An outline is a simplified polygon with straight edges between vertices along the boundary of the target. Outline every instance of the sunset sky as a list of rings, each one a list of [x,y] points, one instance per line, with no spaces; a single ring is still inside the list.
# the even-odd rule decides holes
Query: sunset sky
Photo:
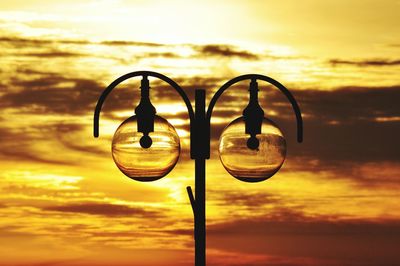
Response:
[[[267,117],[279,125],[286,138],[288,149],[286,160],[280,171],[269,180],[259,183],[244,183],[230,176],[221,164],[218,155],[218,141],[223,128],[242,113],[248,99],[248,82],[243,82],[227,91],[214,108],[211,133],[211,159],[207,161],[207,265],[217,266],[312,265],[400,265],[400,107],[400,1],[343,0],[267,1],[224,0],[184,1],[105,0],[89,1],[12,0],[0,3],[0,265],[5,266],[185,266],[194,264],[193,215],[185,187],[194,184],[194,164],[189,155],[189,122],[186,108],[178,94],[164,83],[151,78],[151,97],[158,114],[173,124],[180,136],[182,150],[176,167],[165,177],[155,182],[141,183],[127,178],[116,168],[111,155],[111,139],[116,128],[133,113],[140,96],[140,78],[131,79],[114,90],[105,103],[100,122],[100,138],[93,138],[93,111],[99,95],[114,79],[128,72],[146,70],[162,73],[180,84],[193,102],[195,89],[207,89],[207,103],[219,87],[238,75],[256,73],[270,76],[285,85],[297,99],[304,117],[304,144],[296,143],[295,118],[289,103],[278,90],[260,81],[259,100]]]

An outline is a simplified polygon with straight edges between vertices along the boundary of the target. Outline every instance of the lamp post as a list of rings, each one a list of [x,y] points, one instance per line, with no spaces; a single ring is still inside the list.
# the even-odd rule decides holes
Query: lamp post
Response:
[[[187,107],[190,121],[190,154],[195,163],[195,196],[188,185],[187,190],[194,215],[195,260],[195,266],[206,266],[206,225],[205,212],[206,160],[210,158],[210,122],[213,109],[217,101],[226,89],[238,82],[245,80],[250,80],[249,93],[249,103],[243,112],[242,116],[236,119],[227,126],[221,135],[219,149],[221,161],[227,171],[237,179],[247,182],[258,182],[268,179],[278,171],[282,165],[286,154],[286,142],[280,129],[270,120],[264,117],[264,112],[258,102],[258,80],[268,82],[280,90],[287,98],[291,104],[295,114],[297,123],[297,141],[302,143],[303,135],[303,124],[300,109],[294,97],[281,83],[267,76],[255,74],[251,74],[239,76],[225,83],[213,96],[207,110],[205,103],[205,90],[200,89],[195,91],[195,106],[194,111],[189,99],[181,87],[171,79],[159,73],[148,71],[139,71],[126,74],[113,81],[102,93],[97,103],[94,114],[94,137],[99,137],[99,119],[102,106],[107,96],[117,85],[126,80],[134,77],[141,76],[141,100],[135,111],[135,115],[128,118],[121,124],[114,134],[112,146],[113,159],[120,170],[126,175],[132,179],[145,182],[156,180],[165,176],[172,170],[178,159],[180,151],[179,137],[171,124],[166,120],[156,115],[156,109],[150,102],[150,86],[148,77],[153,77],[163,80],[176,90],[183,100]]]

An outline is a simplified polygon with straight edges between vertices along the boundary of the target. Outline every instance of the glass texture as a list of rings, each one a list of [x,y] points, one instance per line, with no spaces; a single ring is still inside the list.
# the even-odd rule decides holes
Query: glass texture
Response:
[[[251,135],[245,133],[245,123],[243,117],[239,117],[233,121],[224,129],[220,138],[219,150],[220,160],[227,171],[233,176],[240,180],[248,182],[256,182],[266,180],[275,174],[281,167],[285,159],[286,153],[286,141],[281,131],[274,122],[264,117],[260,134],[255,135],[259,141],[259,146],[255,149],[248,149],[247,142]]]
[[[142,148],[139,142],[144,133],[137,132],[137,116],[132,116],[124,121],[115,132],[112,143],[112,154],[114,161],[119,169],[127,176],[135,180],[142,181],[153,181],[161,178],[168,174],[174,167],[178,160],[180,152],[180,142],[179,137],[174,127],[166,120],[155,115],[154,126],[154,132],[149,133],[153,144],[148,148]]]

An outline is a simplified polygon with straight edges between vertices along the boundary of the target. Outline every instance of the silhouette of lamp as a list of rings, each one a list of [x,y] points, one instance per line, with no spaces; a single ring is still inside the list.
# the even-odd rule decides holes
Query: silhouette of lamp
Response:
[[[286,142],[282,132],[276,124],[264,116],[264,112],[258,102],[258,80],[266,81],[280,90],[287,98],[291,104],[296,117],[297,127],[297,141],[302,143],[303,135],[303,124],[300,109],[294,97],[281,83],[267,76],[255,74],[251,74],[239,76],[225,83],[213,96],[206,112],[205,99],[205,90],[195,90],[195,106],[194,111],[189,99],[181,87],[171,79],[159,73],[148,71],[137,71],[123,75],[112,82],[101,95],[97,103],[94,114],[94,136],[99,137],[99,119],[102,106],[107,96],[117,85],[130,78],[141,76],[141,99],[139,104],[135,109],[135,114],[124,121],[115,132],[112,143],[112,154],[117,167],[128,177],[138,181],[154,181],[167,175],[174,167],[178,160],[180,152],[180,141],[175,129],[168,121],[161,117],[156,115],[156,108],[151,104],[150,93],[149,76],[158,78],[167,83],[178,92],[187,107],[190,121],[190,154],[195,163],[195,198],[190,185],[187,189],[194,215],[195,261],[195,266],[206,266],[205,187],[205,174],[206,160],[210,158],[210,122],[213,109],[217,101],[226,89],[243,80],[251,80],[249,88],[249,102],[242,115],[230,123],[223,131],[220,138],[219,150],[220,160],[227,171],[237,179],[247,182],[257,182],[265,180],[273,176],[281,167],[286,157]]]
[[[127,176],[138,181],[154,181],[163,177],[170,172],[178,161],[180,150],[180,146],[179,137],[174,127],[168,121],[161,117],[156,115],[156,110],[150,101],[149,92],[150,88],[147,76],[144,76],[141,82],[141,99],[139,104],[135,109],[135,115],[128,118],[120,125],[113,136],[112,145],[112,154],[114,161],[119,169]]]
[[[279,170],[283,163],[286,155],[286,141],[281,131],[275,123],[264,117],[264,112],[260,106],[258,100],[258,84],[256,80],[252,80],[250,84],[250,96],[249,103],[243,112],[243,116],[236,119],[229,124],[224,130],[220,138],[219,151],[221,161],[226,170],[233,176],[240,180],[248,182],[256,182],[265,180],[271,177]]]

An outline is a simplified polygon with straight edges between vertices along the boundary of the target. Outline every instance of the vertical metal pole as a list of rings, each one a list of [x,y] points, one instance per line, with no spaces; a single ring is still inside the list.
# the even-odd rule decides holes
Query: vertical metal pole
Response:
[[[205,215],[205,159],[195,159],[195,190],[196,204],[195,225],[195,266],[206,266],[206,238]]]
[[[194,223],[195,231],[195,266],[206,266],[206,223],[205,200],[205,171],[207,154],[204,150],[206,146],[205,144],[210,142],[210,138],[207,134],[207,128],[205,108],[205,90],[196,90],[195,95],[195,126],[194,128],[195,132],[190,132],[196,136],[194,145],[192,147],[196,149],[195,168],[195,218],[195,225]]]

